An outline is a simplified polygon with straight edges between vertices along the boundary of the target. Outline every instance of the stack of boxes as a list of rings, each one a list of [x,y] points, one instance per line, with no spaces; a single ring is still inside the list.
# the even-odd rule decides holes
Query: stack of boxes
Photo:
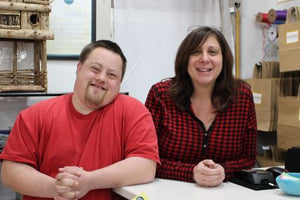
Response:
[[[280,79],[279,62],[260,62],[255,64],[254,66],[252,79],[245,79],[250,84],[254,99],[257,123],[258,136],[269,134],[269,138],[276,134],[277,129],[278,113],[278,100]],[[264,146],[262,143],[262,147],[258,142],[258,155],[257,159],[262,167],[278,165],[282,165],[283,161],[282,156],[282,150],[276,146],[276,137],[274,141],[269,141],[271,146]],[[259,156],[263,153],[263,157]]]
[[[257,127],[259,131],[272,132],[276,131],[277,127],[278,106],[277,97],[279,93],[279,75],[280,77],[279,68],[279,62],[259,62],[254,65],[253,75],[252,79],[245,80],[250,84],[253,95],[254,100],[257,119]]]
[[[273,161],[283,163],[285,159],[285,152],[290,148],[296,146],[300,146],[300,14],[300,7],[293,7],[288,10],[287,18],[284,24],[278,25],[279,63],[273,62],[261,62],[254,65],[253,78],[245,80],[251,85],[251,88],[253,94],[257,119],[258,132],[272,132],[276,133],[276,145],[270,146],[267,150],[271,151]],[[266,159],[261,160],[266,162]]]
[[[277,146],[286,150],[294,146],[300,146],[300,88],[299,90],[300,82],[300,31],[300,20],[292,23],[287,23],[279,26],[279,50],[280,70],[281,74],[280,87],[280,94],[278,100],[279,111],[278,114],[277,139]]]

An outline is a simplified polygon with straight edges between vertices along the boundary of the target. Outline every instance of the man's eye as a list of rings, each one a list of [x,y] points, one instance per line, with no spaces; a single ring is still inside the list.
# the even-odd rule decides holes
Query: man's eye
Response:
[[[116,78],[118,76],[116,74],[112,73],[108,73],[108,76],[112,78]]]
[[[92,67],[91,70],[96,73],[100,71],[98,68],[94,67]]]

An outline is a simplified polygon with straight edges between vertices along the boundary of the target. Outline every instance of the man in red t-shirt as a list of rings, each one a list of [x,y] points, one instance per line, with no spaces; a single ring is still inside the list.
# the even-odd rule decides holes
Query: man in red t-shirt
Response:
[[[87,45],[81,52],[77,69],[77,75],[73,93],[40,102],[20,112],[11,131],[10,135],[0,156],[2,163],[1,177],[4,184],[24,195],[22,200],[42,199],[53,198],[58,200],[63,199],[107,200],[112,198],[111,188],[127,185],[149,182],[154,179],[156,166],[159,161],[157,142],[154,125],[150,113],[138,100],[125,95],[119,94],[120,84],[126,68],[126,58],[117,44],[107,40],[100,40]]]

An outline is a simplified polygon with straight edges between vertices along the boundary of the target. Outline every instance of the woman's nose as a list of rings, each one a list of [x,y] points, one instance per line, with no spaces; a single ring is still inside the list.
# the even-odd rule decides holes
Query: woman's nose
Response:
[[[208,61],[209,57],[208,53],[207,52],[203,52],[201,55],[201,59],[200,57],[201,61]]]

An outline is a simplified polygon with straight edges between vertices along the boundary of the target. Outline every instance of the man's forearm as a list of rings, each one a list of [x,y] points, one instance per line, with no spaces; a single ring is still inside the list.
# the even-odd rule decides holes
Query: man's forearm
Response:
[[[67,166],[61,169],[59,174],[57,176],[58,181],[55,179],[41,173],[37,171],[33,168],[25,164],[8,161],[3,162],[2,173],[3,183],[18,192],[29,196],[53,198],[56,194],[55,189],[58,185],[63,186],[68,189],[71,193],[65,191],[61,192],[65,198],[68,194],[72,194],[72,199],[76,193],[76,198],[80,198],[91,190],[107,188],[113,188],[128,185],[144,183],[152,181],[154,179],[156,170],[156,162],[152,161],[153,160],[137,157],[132,157],[113,164],[104,168],[99,169],[92,171],[86,171],[82,168],[74,166]],[[67,184],[66,180],[71,181],[72,182],[71,186]],[[76,177],[78,178],[71,178]]]
[[[92,188],[90,189],[107,188],[113,188],[122,186],[127,185],[137,184],[150,182],[154,179],[156,170],[156,162],[152,161],[153,160],[137,157],[131,157],[104,168],[94,171],[90,173],[89,183]]]
[[[4,160],[2,164],[1,173],[1,177],[3,184],[22,194],[36,197],[40,197],[53,198],[55,194],[54,187],[55,189],[55,179],[39,172],[27,164],[9,161]]]

